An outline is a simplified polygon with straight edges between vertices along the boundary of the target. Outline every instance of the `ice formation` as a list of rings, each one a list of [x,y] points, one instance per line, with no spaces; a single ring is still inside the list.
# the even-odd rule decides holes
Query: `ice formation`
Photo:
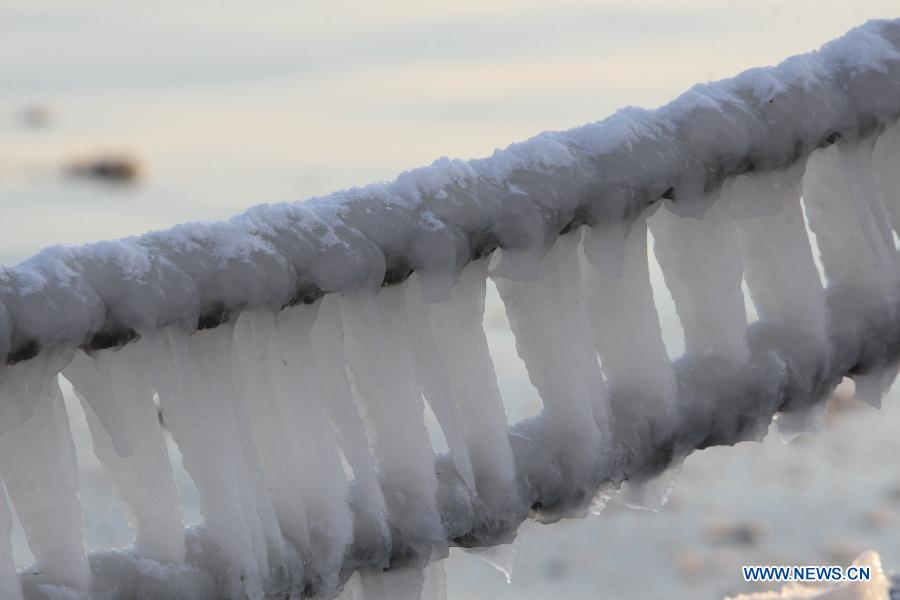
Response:
[[[760,437],[774,417],[786,435],[815,428],[831,390],[845,375],[855,378],[859,396],[876,405],[897,371],[899,340],[895,232],[900,230],[900,21],[876,21],[813,53],[695,88],[655,112],[628,108],[599,123],[537,137],[470,162],[444,159],[385,183],[304,202],[256,207],[227,222],[185,225],[143,236],[73,248],[53,247],[0,274],[0,474],[37,562],[17,575],[9,546],[10,510],[0,493],[0,594],[4,598],[342,598],[418,600],[443,594],[443,559],[451,545],[477,549],[510,543],[525,517],[548,521],[595,512],[624,484],[632,503],[653,508],[666,499],[683,458],[694,449]],[[71,382],[85,409],[96,454],[121,496],[134,533],[134,547],[85,554],[74,447],[58,384],[60,374]],[[540,415],[509,425],[482,326],[487,278],[497,283],[521,357],[544,405]],[[649,278],[648,233],[685,332],[685,354],[673,361],[666,353]],[[163,427],[170,431],[201,497],[203,524],[184,530]],[[435,453],[424,419],[426,405],[435,416],[449,450]],[[804,207],[825,273],[820,278],[804,218]],[[743,282],[759,317],[748,324]]]

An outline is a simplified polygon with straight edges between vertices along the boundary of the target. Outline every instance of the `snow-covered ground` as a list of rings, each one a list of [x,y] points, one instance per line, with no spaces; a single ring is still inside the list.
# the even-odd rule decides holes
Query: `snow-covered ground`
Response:
[[[548,128],[564,128],[603,116],[626,104],[656,106],[698,81],[725,76],[812,48],[870,17],[895,16],[891,2],[862,2],[837,6],[812,3],[637,2],[626,7],[601,3],[454,3],[450,6],[395,3],[367,9],[345,4],[278,6],[268,12],[155,4],[125,9],[111,2],[66,3],[44,0],[0,5],[0,78],[0,253],[0,264],[11,264],[50,243],[77,243],[136,233],[182,221],[227,217],[256,202],[301,198],[385,178],[444,154],[468,158]],[[784,446],[774,434],[763,443],[708,450],[689,456],[670,503],[659,514],[627,510],[618,499],[598,518],[521,529],[512,583],[474,556],[454,551],[446,565],[450,598],[717,597],[749,588],[740,580],[740,564],[805,564],[846,562],[867,547],[879,551],[887,568],[900,566],[900,476],[894,458],[900,451],[900,393],[891,392],[880,413],[852,401],[840,402],[825,433]],[[69,402],[82,474],[82,493],[90,549],[130,542],[123,515],[90,448],[86,425],[77,402]],[[485,323],[510,420],[536,413],[540,404],[515,350],[501,304],[493,290]],[[66,179],[56,171],[60,165],[104,150],[135,154],[145,164],[144,180],[133,186],[110,186]],[[679,356],[684,345],[673,307],[657,270],[653,279],[669,354]],[[51,120],[43,130],[21,127],[20,108],[35,101],[48,108]],[[183,470],[176,470],[187,522],[199,520],[197,494]],[[20,534],[15,547],[21,565],[29,558]]]

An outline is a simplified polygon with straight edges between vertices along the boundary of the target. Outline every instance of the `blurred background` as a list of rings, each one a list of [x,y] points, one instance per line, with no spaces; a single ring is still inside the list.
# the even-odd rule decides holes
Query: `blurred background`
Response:
[[[236,3],[232,2],[0,0],[0,265],[12,265],[52,243],[73,244],[140,233],[186,221],[225,218],[257,203],[296,200],[385,179],[443,156],[475,158],[546,129],[563,129],[601,118],[626,105],[659,106],[697,82],[721,78],[812,49],[873,17],[896,17],[896,1],[679,1],[584,2],[549,0]],[[512,582],[475,556],[454,550],[447,564],[449,598],[710,598],[761,587],[742,583],[740,564],[845,564],[864,548],[879,550],[887,568],[900,567],[900,468],[898,393],[891,392],[879,413],[852,400],[852,385],[836,394],[826,432],[784,446],[774,433],[763,443],[702,451],[689,457],[668,506],[658,513],[628,510],[615,500],[600,517],[548,526],[525,524],[516,543],[499,557],[514,567]],[[82,494],[90,549],[131,543],[124,517],[93,454],[80,406],[68,401],[82,472]],[[485,321],[510,420],[536,413],[541,404],[516,353],[502,306],[492,290]],[[684,346],[672,303],[657,271],[653,282],[669,353],[679,356]],[[187,522],[199,521],[196,491],[182,469],[178,474]],[[31,559],[19,529],[15,549],[20,567]]]

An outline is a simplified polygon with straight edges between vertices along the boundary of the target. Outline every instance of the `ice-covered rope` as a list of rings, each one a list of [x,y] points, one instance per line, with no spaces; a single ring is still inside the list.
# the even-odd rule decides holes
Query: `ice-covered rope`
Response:
[[[537,137],[477,161],[442,160],[385,183],[299,203],[258,206],[227,222],[184,225],[139,237],[72,248],[53,247],[0,274],[0,474],[38,563],[17,577],[10,554],[8,506],[0,500],[0,597],[172,598],[332,596],[348,581],[363,598],[413,598],[440,588],[440,567],[428,564],[446,554],[448,545],[488,546],[508,541],[528,515],[547,521],[594,511],[626,480],[630,501],[650,506],[664,497],[680,462],[692,449],[761,437],[775,413],[785,433],[815,427],[830,391],[845,374],[855,378],[858,394],[876,404],[894,376],[900,347],[896,231],[900,225],[900,21],[874,21],[815,52],[693,89],[657,111],[626,109],[599,123]],[[123,497],[135,535],[134,548],[85,554],[73,443],[58,384],[59,373],[71,381],[84,405],[98,457]],[[486,278],[493,277],[507,311],[519,353],[544,404],[540,416],[508,426],[482,325]],[[672,363],[663,345],[648,275],[647,228],[685,331],[686,354]],[[204,526],[184,531],[156,403],[201,494]],[[446,436],[449,452],[435,456],[423,420],[423,400],[428,402]],[[828,282],[824,287],[814,261],[801,208],[801,194]],[[741,283],[745,281],[760,319],[748,326]]]

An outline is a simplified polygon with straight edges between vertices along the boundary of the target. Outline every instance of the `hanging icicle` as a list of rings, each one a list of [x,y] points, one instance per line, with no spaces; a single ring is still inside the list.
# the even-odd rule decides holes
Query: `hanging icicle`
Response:
[[[720,357],[737,364],[745,363],[749,357],[746,336],[747,319],[741,285],[743,273],[730,210],[730,196],[726,196],[703,201],[712,204],[701,217],[681,216],[663,206],[649,221],[654,240],[655,254],[675,303],[684,331],[686,354]]]
[[[140,350],[135,344],[113,352],[105,352],[91,358],[80,350],[63,373],[72,383],[84,407],[96,455],[116,486],[125,504],[131,526],[135,534],[135,548],[141,556],[168,563],[182,562],[185,557],[185,540],[175,481],[149,379],[140,364]],[[147,494],[147,488],[154,490],[152,495]]]
[[[609,456],[609,413],[607,393],[591,339],[585,299],[581,285],[577,254],[578,235],[561,235],[540,265],[536,281],[516,281],[500,277],[493,278],[507,311],[519,355],[524,362],[530,378],[543,401],[542,430],[535,429],[531,434],[562,468],[565,488],[571,486],[571,490],[563,490],[559,502],[582,504],[585,509],[592,496],[585,488],[593,490],[597,484],[598,456]]]
[[[38,390],[31,416],[18,426],[0,436],[0,469],[7,491],[27,536],[29,546],[36,560],[35,569],[46,582],[70,587],[79,590],[87,590],[91,577],[84,546],[81,505],[78,496],[78,476],[74,445],[57,377],[48,380],[27,382]]]

